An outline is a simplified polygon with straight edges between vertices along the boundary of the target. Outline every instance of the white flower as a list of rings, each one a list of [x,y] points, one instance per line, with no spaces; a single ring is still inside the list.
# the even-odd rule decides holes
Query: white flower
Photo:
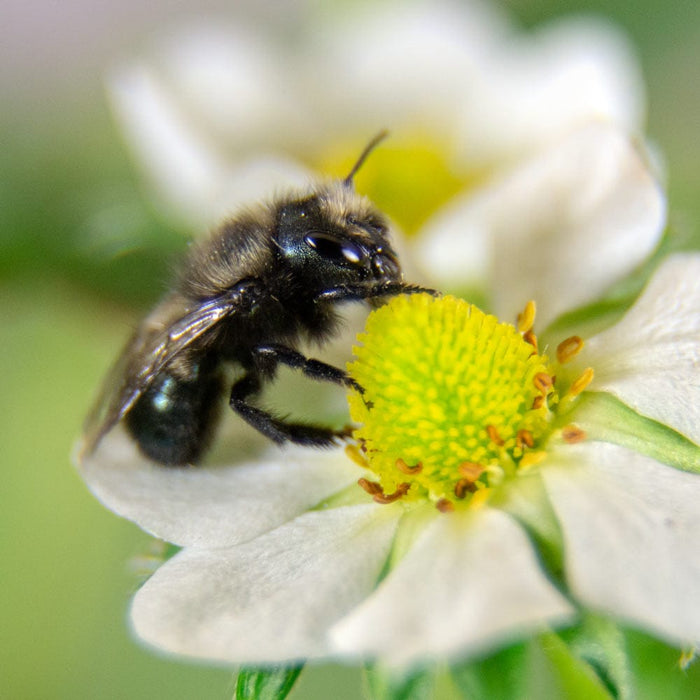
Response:
[[[302,659],[379,657],[399,665],[439,656],[456,657],[502,644],[539,628],[573,619],[578,605],[609,613],[677,642],[700,640],[700,615],[688,602],[700,584],[700,560],[693,542],[700,477],[664,464],[699,471],[700,255],[682,255],[665,261],[635,303],[616,324],[589,314],[586,331],[602,323],[568,367],[573,374],[593,366],[595,377],[570,414],[589,439],[570,445],[553,432],[534,478],[518,477],[504,500],[447,515],[430,506],[406,512],[402,502],[378,506],[355,484],[363,472],[343,452],[269,448],[262,454],[190,470],[168,469],[148,463],[118,428],[79,467],[90,488],[107,506],[153,534],[184,548],[148,581],[135,597],[131,615],[137,635],[158,647],[190,656],[243,664],[271,663]],[[435,145],[458,183],[453,199],[434,213],[407,250],[438,288],[455,291],[481,285],[494,312],[506,321],[533,298],[551,348],[563,339],[562,314],[590,304],[638,267],[658,245],[665,221],[665,201],[640,151],[625,133],[641,128],[641,92],[636,70],[621,39],[602,24],[564,22],[525,38],[511,31],[500,16],[480,5],[418,4],[372,5],[365,15],[300,21],[295,43],[239,27],[207,25],[165,43],[160,68],[149,62],[120,68],[110,81],[115,109],[162,202],[174,216],[207,226],[236,206],[309,177],[299,158],[312,165],[340,142],[361,143],[381,125]],[[542,538],[563,539],[563,577],[557,586],[543,568],[530,538],[534,530]],[[654,427],[657,443],[634,432],[642,424]]]
[[[589,339],[558,381],[593,366],[596,376],[567,416],[589,439],[571,445],[553,429],[533,476],[517,476],[503,498],[479,507],[442,515],[432,505],[407,511],[401,501],[379,506],[354,484],[362,473],[341,451],[271,450],[253,461],[173,471],[147,463],[119,430],[108,436],[95,456],[80,466],[88,485],[106,505],[157,536],[184,547],[147,582],[134,598],[132,617],[136,633],[150,644],[184,655],[244,664],[272,663],[309,658],[380,658],[400,666],[433,657],[457,657],[505,643],[541,627],[574,619],[577,604],[612,615],[678,643],[700,641],[700,613],[688,602],[700,585],[700,559],[693,539],[699,523],[700,476],[673,467],[700,471],[697,427],[700,423],[700,254],[667,258],[623,318]],[[538,300],[547,325],[566,311],[595,300],[608,286],[627,275],[659,241],[665,218],[664,199],[634,144],[610,127],[599,125],[581,129],[453,208],[453,218],[427,228],[420,245],[435,277],[451,278],[434,241],[466,257],[469,249],[481,250],[488,266],[494,308],[509,313],[530,298]],[[528,533],[556,541],[558,530],[563,541],[563,590],[554,584],[541,565]],[[557,323],[541,337],[553,347],[562,339]],[[654,439],[643,438],[654,420]],[[614,395],[612,408],[599,398]]]
[[[431,173],[421,177],[426,152],[455,192],[502,170],[591,119],[604,119],[636,134],[643,123],[643,92],[637,66],[623,38],[605,22],[579,19],[554,22],[529,36],[514,31],[495,7],[477,2],[419,2],[387,2],[302,13],[286,18],[287,31],[261,28],[246,16],[200,22],[167,35],[148,59],[118,65],[108,80],[113,108],[127,138],[165,210],[178,222],[201,228],[215,224],[235,208],[284,187],[305,184],[313,168],[329,166],[329,154],[354,153],[380,128],[390,128],[392,137],[385,147],[405,152],[410,172],[388,173],[395,191],[406,191],[398,202],[380,202],[404,225],[416,226],[401,215],[408,204],[431,188]]]

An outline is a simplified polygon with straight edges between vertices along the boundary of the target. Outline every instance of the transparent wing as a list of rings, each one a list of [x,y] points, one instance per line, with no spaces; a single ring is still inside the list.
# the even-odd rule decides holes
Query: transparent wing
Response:
[[[168,297],[140,326],[128,342],[106,379],[101,392],[85,423],[82,455],[93,452],[102,437],[122,419],[138,399],[149,387],[157,375],[197,341],[206,342],[206,336],[225,319],[249,310],[243,301],[247,288],[239,286],[216,297],[200,303],[194,308],[183,306],[181,297],[175,296]]]

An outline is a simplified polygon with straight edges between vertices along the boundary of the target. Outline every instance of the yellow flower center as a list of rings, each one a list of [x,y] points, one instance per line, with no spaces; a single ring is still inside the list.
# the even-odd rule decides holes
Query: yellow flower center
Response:
[[[559,402],[552,363],[537,351],[533,330],[534,304],[529,304],[514,328],[461,299],[417,294],[397,297],[371,314],[348,372],[365,391],[352,391],[349,397],[351,418],[362,426],[353,433],[357,443],[349,449],[352,456],[375,473],[378,480],[361,479],[359,484],[379,502],[431,500],[442,510],[451,510],[457,503],[484,499],[492,487],[537,463],[544,455],[543,450],[553,429],[553,411]],[[569,339],[560,348],[565,362],[583,344],[579,339]],[[582,439],[570,425],[567,441]]]
[[[455,150],[446,142],[442,143],[433,136],[420,133],[408,134],[393,134],[371,155],[371,159],[357,174],[355,180],[358,191],[366,195],[381,209],[400,225],[403,231],[410,234],[418,230],[429,217],[456,194],[473,187],[484,179],[485,173],[472,170],[463,171],[450,161],[450,154]],[[322,172],[334,173],[341,177],[347,173],[357,159],[357,138],[324,150],[322,162],[316,164]]]

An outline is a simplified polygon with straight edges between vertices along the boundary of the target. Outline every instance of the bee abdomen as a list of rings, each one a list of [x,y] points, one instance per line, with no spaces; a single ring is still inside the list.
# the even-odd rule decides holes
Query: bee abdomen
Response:
[[[197,463],[208,445],[218,418],[222,381],[218,373],[202,374],[197,371],[191,380],[185,381],[162,371],[137,401],[125,417],[126,426],[145,456],[161,464],[175,466]]]

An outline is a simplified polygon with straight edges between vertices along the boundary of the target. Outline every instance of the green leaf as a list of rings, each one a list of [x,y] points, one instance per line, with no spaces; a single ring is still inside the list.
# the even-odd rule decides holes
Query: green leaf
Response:
[[[459,666],[453,669],[453,678],[456,685],[464,697],[470,700],[514,700],[525,697],[525,690],[528,683],[527,679],[529,660],[529,642],[515,645],[496,653],[491,656]]]
[[[616,624],[604,617],[588,614],[583,619],[580,625],[562,632],[561,637],[575,655],[590,666],[608,689],[613,697],[625,700],[635,697],[633,686],[633,680],[628,651],[623,633]]]
[[[234,700],[283,700],[290,692],[302,670],[303,665],[291,667],[282,667],[263,669],[244,668],[239,670],[236,679],[236,684],[234,696]]]
[[[607,689],[591,666],[575,656],[565,642],[556,633],[545,633],[526,642],[512,646],[493,655],[453,669],[453,679],[464,697],[470,700],[528,700],[532,698],[547,698],[551,700],[610,700],[613,696]]]
[[[689,659],[677,649],[640,631],[627,630],[624,632],[626,645],[629,651],[631,669],[635,683],[634,692],[635,700],[655,700],[659,698],[673,698],[673,700],[697,700],[700,696],[700,663],[685,664]]]
[[[365,667],[368,694],[374,700],[420,700],[432,698],[435,685],[435,678],[432,671],[423,670],[405,673],[392,672],[376,665]]]

